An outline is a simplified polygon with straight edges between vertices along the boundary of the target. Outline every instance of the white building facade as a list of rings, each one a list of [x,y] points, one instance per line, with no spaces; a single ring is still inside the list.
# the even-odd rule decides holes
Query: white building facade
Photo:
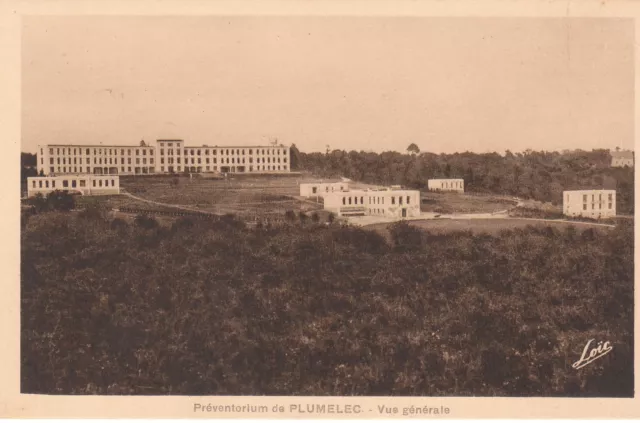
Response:
[[[464,192],[464,179],[428,179],[428,189],[431,191],[445,191]]]
[[[177,173],[190,172],[194,173],[207,172],[234,173],[290,173],[290,148],[283,146],[231,146],[225,147],[204,145],[196,147],[185,146],[183,140],[157,140],[155,145],[98,145],[38,145],[37,158],[37,170],[45,175],[75,174],[79,173],[105,175],[136,175]]]
[[[616,190],[577,190],[575,191],[563,191],[563,214],[570,217],[586,217],[596,219],[614,217],[616,216]]]
[[[300,196],[304,197],[323,196],[330,193],[348,191],[349,189],[349,184],[346,182],[336,182],[332,183],[300,183]]]
[[[420,193],[416,190],[390,189],[381,189],[379,190],[357,190],[329,193],[324,196],[324,208],[340,216],[355,216],[374,215],[400,219],[410,217],[420,217]]]
[[[32,197],[39,193],[46,195],[56,190],[65,191],[72,193],[78,193],[84,195],[115,195],[120,193],[119,175],[98,175],[76,174],[74,175],[68,175],[37,177],[27,177],[27,196]]]
[[[634,165],[634,155],[633,151],[611,151],[610,153],[612,158],[611,165],[613,167],[626,167],[624,166],[633,167]]]

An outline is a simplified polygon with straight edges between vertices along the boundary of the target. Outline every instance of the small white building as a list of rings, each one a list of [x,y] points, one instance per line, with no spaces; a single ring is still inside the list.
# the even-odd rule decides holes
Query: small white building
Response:
[[[319,196],[323,196],[330,193],[337,192],[343,192],[349,190],[349,186],[348,182],[335,182],[331,183],[300,183],[300,196],[305,197]]]
[[[563,191],[563,214],[572,217],[586,217],[595,219],[612,217],[616,216],[616,190],[576,190],[574,191]]]
[[[357,216],[372,215],[385,216],[391,218],[419,217],[420,213],[420,195],[419,191],[415,190],[393,189],[388,188],[384,189],[372,190],[363,190],[339,191],[325,195],[324,200],[324,208],[340,216]]]
[[[39,193],[46,195],[56,190],[65,191],[72,193],[78,193],[84,195],[112,195],[120,193],[119,176],[115,175],[100,175],[79,174],[75,175],[46,176],[42,177],[27,177],[27,193],[28,197],[32,197]]]
[[[428,179],[428,189],[431,191],[447,191],[464,192],[464,179]]]
[[[611,167],[626,167],[624,166],[633,167],[634,165],[634,155],[633,151],[611,151],[610,153],[612,158]]]

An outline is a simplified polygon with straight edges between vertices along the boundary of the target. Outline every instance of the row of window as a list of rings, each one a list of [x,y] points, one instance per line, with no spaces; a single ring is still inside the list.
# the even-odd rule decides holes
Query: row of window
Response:
[[[588,208],[586,203],[584,203],[583,206],[583,210],[587,210],[587,208]],[[610,201],[608,204],[608,209],[612,209],[612,204]],[[598,209],[602,209],[602,203],[598,203]],[[595,210],[595,203],[592,203],[591,206],[592,206],[591,209],[594,210]]]
[[[218,150],[214,149],[207,149],[185,148],[185,155],[198,156],[202,155],[203,150],[205,155],[218,155]],[[286,155],[286,149],[280,150],[282,149],[256,149],[255,151],[256,155]],[[247,155],[247,150],[245,149],[220,149],[220,155]],[[166,150],[168,156],[174,155],[174,150],[170,148]],[[181,149],[175,149],[175,155],[181,155]],[[165,149],[161,147],[160,152],[161,156],[165,155]],[[248,155],[253,155],[254,149],[248,149]]]
[[[87,186],[87,181],[83,179],[77,180],[62,180],[62,188],[69,188],[70,183],[71,181],[71,188],[75,188],[79,187],[82,188]],[[49,180],[32,180],[32,188],[36,189],[36,187],[41,188],[50,188]],[[103,178],[98,180],[92,180],[92,187],[103,187]],[[111,183],[110,187],[115,187],[115,182],[114,178],[109,180],[104,180],[104,187],[109,187],[109,182]],[[56,180],[51,180],[51,188],[54,189],[56,188]]]
[[[57,173],[84,173],[84,167],[58,166],[57,169]],[[282,171],[287,170],[286,166],[263,165],[255,167],[255,171]],[[155,173],[155,169],[152,167],[135,167],[135,173]],[[218,171],[218,166],[206,166],[206,171]],[[121,172],[132,172],[132,167],[126,167],[122,166],[120,169]],[[108,172],[109,168],[105,168],[104,173],[117,173],[117,167],[113,167],[114,171]],[[50,167],[50,174],[55,174],[56,172],[55,167]],[[91,173],[91,167],[87,166],[86,169],[86,173]],[[161,166],[160,171],[165,173],[165,166]],[[178,172],[182,171],[182,167],[177,165],[177,170]],[[248,168],[250,172],[254,171],[254,165]],[[167,167],[167,173],[171,171],[172,166]],[[102,171],[102,168],[95,167],[92,169]],[[202,166],[197,167],[198,172],[202,171]],[[184,169],[189,169],[186,165]],[[235,168],[231,171],[235,172]],[[219,170],[222,171],[222,166]]]
[[[232,157],[231,159],[227,158],[221,158],[220,163],[223,164],[245,164],[245,158],[239,159],[241,158],[236,159]],[[181,164],[181,158],[176,158],[174,163],[174,157],[170,157],[166,159],[168,164],[175,164],[173,163]],[[195,158],[191,158],[191,164],[202,164],[202,159],[197,157],[197,163]],[[209,164],[211,159],[214,165],[218,163],[216,158],[210,159],[209,157],[205,158],[205,163]],[[265,163],[265,158],[256,158],[256,163]],[[160,164],[165,164],[165,158],[161,156],[160,160]],[[271,159],[270,157],[266,159],[266,163],[272,163]],[[185,164],[189,164],[189,158],[185,158]],[[253,158],[250,157],[248,161],[249,163],[253,163]],[[277,162],[281,164],[281,158],[277,158]],[[288,160],[284,158],[282,160],[285,164]],[[273,163],[277,163],[274,157]],[[153,160],[151,163],[153,164]]]
[[[101,154],[110,155],[118,155],[118,151],[120,151],[120,155],[125,155],[125,150],[130,157],[133,150],[132,148],[123,149],[111,148],[56,148],[49,148],[49,155],[83,155],[83,151],[87,155],[103,155]],[[150,155],[154,155],[154,148],[152,147],[148,149],[135,149],[135,155],[147,155],[147,151]],[[41,148],[40,154],[43,155],[43,149]]]
[[[93,157],[93,164],[119,164],[117,158],[109,158],[107,163],[107,158],[104,158],[104,163],[102,158]],[[67,163],[66,158],[62,158],[62,164],[60,157],[57,157],[57,163],[59,166],[61,164],[66,165]],[[73,164],[78,164],[82,164],[82,158],[77,159],[73,157]],[[85,161],[86,164],[90,164],[91,162],[90,158],[86,158]],[[132,165],[132,159],[127,157],[127,163]],[[136,164],[141,164],[141,159],[136,157]],[[147,158],[142,158],[142,164],[147,164]],[[154,164],[154,159],[149,157],[149,164]],[[54,158],[50,158],[50,165],[54,165]],[[120,164],[125,164],[125,158],[121,158]],[[68,164],[72,164],[71,158],[68,159]]]
[[[460,188],[461,190],[463,187],[463,182],[461,181],[457,181],[453,182],[442,182],[441,184],[441,188],[448,189]]]
[[[583,202],[586,203],[588,202],[588,194],[583,194]],[[609,202],[613,201],[613,195],[614,194],[610,193],[608,195],[608,200]],[[591,194],[591,200],[592,202],[595,201],[595,194]],[[602,202],[602,194],[598,194],[599,198],[599,201]],[[570,198],[570,194],[567,194],[567,202],[569,202]]]
[[[287,170],[285,166],[265,165],[260,166],[256,166],[254,170],[254,166],[249,166],[249,172],[258,171],[282,171]],[[236,166],[232,167],[222,166],[219,169],[218,166],[205,166],[205,171],[210,172],[210,171],[231,172],[236,172]],[[185,166],[184,169],[188,171],[195,172],[202,172],[202,166],[193,167]],[[174,171],[181,172],[183,167],[177,166],[174,170],[173,166],[166,166],[166,172],[170,172]],[[237,169],[238,172],[245,172],[245,166],[238,166]],[[160,166],[160,172],[165,172],[165,166]]]
[[[364,197],[353,197],[343,197],[342,200],[343,205],[359,204],[364,204]],[[385,197],[369,197],[368,204],[384,204]],[[398,204],[402,205],[404,196],[397,196]],[[396,204],[396,197],[391,195],[391,204]],[[406,196],[406,204],[410,204],[410,196]],[[358,198],[360,199],[360,203],[358,203]]]

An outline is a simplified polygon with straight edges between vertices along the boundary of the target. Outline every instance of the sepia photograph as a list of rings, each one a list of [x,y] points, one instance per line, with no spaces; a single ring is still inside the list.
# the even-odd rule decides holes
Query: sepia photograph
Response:
[[[20,393],[53,396],[504,397],[577,398],[634,398],[634,258],[635,20],[615,17],[503,17],[246,15],[60,15],[22,16],[20,27],[20,256],[19,305]],[[424,406],[403,416],[429,418],[450,412]],[[211,411],[211,401],[192,405],[194,411]],[[372,414],[386,417],[385,410],[372,406]],[[304,404],[290,411],[314,413]]]

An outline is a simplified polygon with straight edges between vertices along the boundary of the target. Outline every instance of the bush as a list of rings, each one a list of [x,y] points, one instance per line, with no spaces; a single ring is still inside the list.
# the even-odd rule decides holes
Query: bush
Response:
[[[144,229],[154,229],[158,227],[158,222],[154,218],[141,214],[140,214],[135,217],[134,222],[136,226],[141,228]]]
[[[125,395],[258,395],[515,396],[566,396],[633,397],[634,253],[633,223],[622,223],[613,230],[548,230],[537,227],[503,231],[498,235],[480,235],[469,232],[431,234],[412,229],[403,222],[392,227],[391,247],[380,233],[361,228],[285,225],[278,229],[244,230],[234,218],[176,222],[175,229],[114,231],[71,213],[33,215],[22,231],[21,259],[21,389],[23,393]],[[570,364],[578,359],[588,339],[612,342],[614,351],[576,373]],[[136,224],[151,218],[140,216]]]

